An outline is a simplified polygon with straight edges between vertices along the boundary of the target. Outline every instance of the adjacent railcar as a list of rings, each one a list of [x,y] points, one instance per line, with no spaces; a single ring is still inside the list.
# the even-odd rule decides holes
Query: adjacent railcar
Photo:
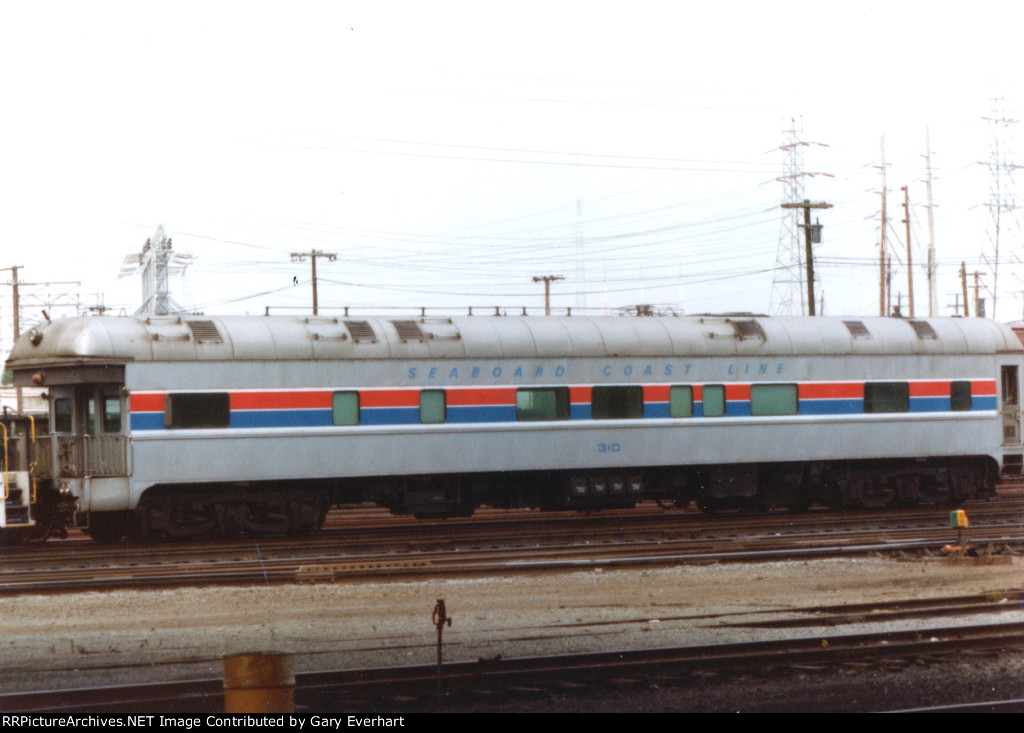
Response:
[[[732,508],[805,508],[814,501],[839,508],[951,502],[991,495],[1000,472],[1022,473],[1019,381],[1024,347],[1010,329],[985,319],[779,318],[739,315],[692,317],[480,317],[403,319],[310,317],[90,317],[65,319],[34,328],[19,338],[7,364],[17,384],[44,386],[50,409],[48,434],[38,435],[22,419],[11,419],[5,455],[5,505],[0,524],[7,539],[52,535],[76,523],[98,539],[310,532],[318,528],[331,505],[369,501],[415,516],[466,516],[479,506],[597,509],[630,506],[645,497],[711,511]]]

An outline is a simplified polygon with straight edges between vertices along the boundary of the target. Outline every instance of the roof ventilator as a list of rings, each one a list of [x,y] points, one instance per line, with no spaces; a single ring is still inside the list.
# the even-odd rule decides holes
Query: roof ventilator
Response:
[[[350,334],[354,342],[366,341],[373,343],[377,343],[377,337],[368,321],[348,321],[347,319],[344,323]]]
[[[422,331],[418,323],[413,320],[393,320],[391,322],[399,336],[403,342],[416,341],[425,342],[427,338],[426,334]]]
[[[191,332],[194,341],[198,343],[223,343],[223,339],[216,326],[212,321],[205,320],[201,321],[186,321],[186,324]]]
[[[919,339],[923,340],[928,339],[938,339],[938,336],[930,324],[926,321],[914,320],[908,320],[909,325],[914,329]]]
[[[871,335],[865,324],[861,321],[842,321],[854,339],[870,339]]]
[[[729,320],[735,330],[737,338],[741,340],[757,340],[766,341],[766,336],[762,328],[758,322],[754,320],[733,320]]]

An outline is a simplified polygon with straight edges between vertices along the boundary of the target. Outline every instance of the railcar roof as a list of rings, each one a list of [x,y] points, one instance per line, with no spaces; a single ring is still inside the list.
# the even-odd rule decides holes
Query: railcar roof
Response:
[[[251,361],[363,359],[646,357],[849,355],[991,354],[1023,352],[1024,346],[1010,328],[982,318],[887,318],[777,317],[740,315],[730,316],[640,317],[585,317],[471,316],[450,318],[233,316],[80,317],[63,319],[35,327],[18,338],[7,365],[14,370],[70,361],[120,363],[135,361]]]

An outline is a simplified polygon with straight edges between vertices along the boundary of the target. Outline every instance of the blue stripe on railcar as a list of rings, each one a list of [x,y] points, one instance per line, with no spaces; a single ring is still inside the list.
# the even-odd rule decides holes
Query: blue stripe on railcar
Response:
[[[480,423],[503,422],[516,422],[516,407],[512,405],[478,405],[476,406],[447,406],[447,421],[451,423]]]
[[[799,401],[799,413],[809,415],[841,415],[864,414],[863,399],[809,399]]]
[[[328,409],[302,409],[292,410],[285,409],[281,410],[253,410],[231,411],[230,428],[264,428],[287,427],[318,427],[329,426],[333,424],[332,410]]]
[[[387,408],[360,408],[360,423],[364,425],[407,425],[420,423],[420,407],[389,407]]]

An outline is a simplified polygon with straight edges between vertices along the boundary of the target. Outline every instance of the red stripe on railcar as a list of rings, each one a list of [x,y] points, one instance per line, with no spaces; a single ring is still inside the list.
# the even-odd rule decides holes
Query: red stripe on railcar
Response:
[[[360,390],[360,406],[364,408],[387,407],[420,407],[420,389],[408,389],[406,390]]]
[[[949,381],[930,381],[928,382],[909,382],[909,397],[950,397],[951,389]]]
[[[165,394],[154,394],[150,393],[146,394],[131,393],[129,396],[129,412],[164,412],[164,406]]]
[[[332,392],[280,391],[274,392],[247,392],[231,393],[230,398],[230,407],[234,410],[330,409],[332,405]]]
[[[994,396],[998,394],[996,380],[970,380],[971,386],[971,392],[973,396]]]
[[[645,402],[668,402],[670,398],[670,385],[643,385],[643,398]]]
[[[751,394],[751,385],[747,384],[725,384],[725,395],[726,401],[749,401]]]
[[[570,403],[575,404],[590,403],[592,388],[589,386],[570,386]]]
[[[864,383],[805,383],[798,385],[799,399],[864,399]]]
[[[471,389],[447,389],[447,405],[452,406],[478,406],[501,405],[516,405],[516,388],[473,388]]]

